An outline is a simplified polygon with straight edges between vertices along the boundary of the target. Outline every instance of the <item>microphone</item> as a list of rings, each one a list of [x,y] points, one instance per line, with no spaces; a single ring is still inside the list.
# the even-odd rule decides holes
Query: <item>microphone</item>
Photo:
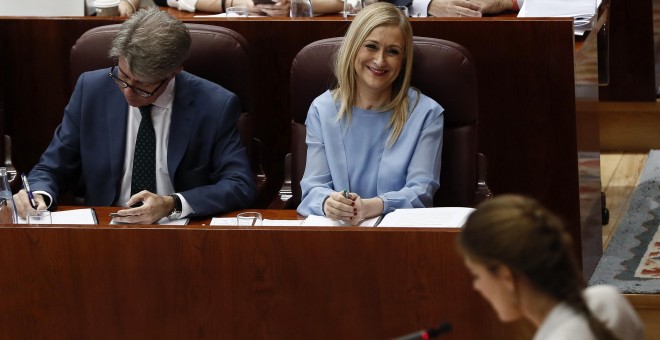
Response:
[[[422,330],[415,332],[393,339],[394,340],[426,340],[434,338],[440,335],[451,331],[452,325],[448,322],[443,322],[436,328],[431,327],[425,330]]]

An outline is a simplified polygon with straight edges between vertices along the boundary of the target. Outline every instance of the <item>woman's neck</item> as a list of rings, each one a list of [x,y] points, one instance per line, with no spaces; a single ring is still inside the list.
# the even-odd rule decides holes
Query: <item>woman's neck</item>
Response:
[[[368,110],[377,109],[385,106],[391,99],[391,90],[387,91],[372,92],[368,91],[358,91],[355,101],[355,106],[359,108]]]
[[[559,302],[554,298],[546,294],[537,291],[537,290],[532,289],[529,290],[521,296],[523,312],[526,317],[537,327],[539,327],[547,317],[552,310]]]

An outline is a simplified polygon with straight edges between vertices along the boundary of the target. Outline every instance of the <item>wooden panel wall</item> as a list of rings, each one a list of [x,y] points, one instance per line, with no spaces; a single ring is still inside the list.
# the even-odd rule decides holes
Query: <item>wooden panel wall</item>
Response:
[[[530,338],[523,325],[501,324],[492,310],[471,286],[471,279],[454,247],[456,233],[452,231],[299,229],[261,230],[210,230],[191,227],[177,229],[107,228],[0,228],[0,267],[6,275],[0,275],[0,339],[71,339],[387,339],[449,321],[454,329],[445,339],[519,339]]]

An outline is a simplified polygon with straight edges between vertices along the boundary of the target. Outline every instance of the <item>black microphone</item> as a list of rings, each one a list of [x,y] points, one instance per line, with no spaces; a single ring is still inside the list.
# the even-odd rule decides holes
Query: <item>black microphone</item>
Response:
[[[434,338],[440,335],[451,331],[452,325],[448,322],[443,322],[436,328],[431,328],[424,330],[419,331],[412,333],[393,339],[394,340],[426,340]]]

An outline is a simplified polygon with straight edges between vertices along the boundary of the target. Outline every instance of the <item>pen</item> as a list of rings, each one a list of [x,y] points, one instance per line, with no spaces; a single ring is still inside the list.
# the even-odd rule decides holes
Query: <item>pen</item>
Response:
[[[25,174],[21,174],[21,176],[24,188],[26,191],[28,195],[30,202],[31,205],[33,209],[37,209],[37,205],[32,192],[30,188],[28,180]]]
[[[385,215],[386,214],[381,214],[376,221],[373,226],[373,227],[377,227],[381,222],[383,219]]]
[[[348,189],[343,189],[342,191],[342,195],[346,198],[348,198],[348,193],[349,193]]]

